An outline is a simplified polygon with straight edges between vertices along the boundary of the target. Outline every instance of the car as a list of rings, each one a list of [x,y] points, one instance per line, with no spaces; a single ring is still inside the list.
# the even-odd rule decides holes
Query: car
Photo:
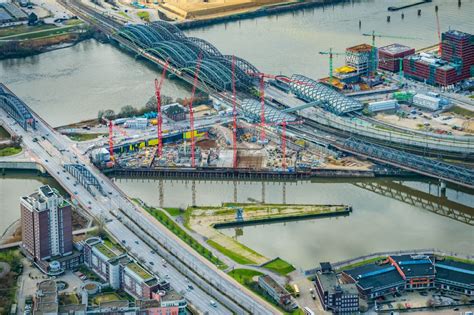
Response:
[[[67,175],[66,179],[69,180],[70,179]]]
[[[76,191],[74,191],[74,194],[77,195],[79,193]]]
[[[134,241],[136,242],[134,243],[138,245],[140,243],[138,241]]]
[[[155,254],[155,251],[153,250],[150,251],[151,254]]]
[[[153,261],[149,261],[149,264],[153,266],[154,266],[154,262]]]
[[[48,159],[45,159],[45,162],[48,162]]]
[[[210,301],[210,305],[213,307],[217,307],[217,303],[215,301],[211,300]]]
[[[165,279],[170,279],[170,277],[167,273],[165,276]]]
[[[126,240],[124,240],[120,241],[124,244],[126,244]]]
[[[188,288],[189,290],[193,290],[194,289],[192,285],[190,284],[189,283]]]

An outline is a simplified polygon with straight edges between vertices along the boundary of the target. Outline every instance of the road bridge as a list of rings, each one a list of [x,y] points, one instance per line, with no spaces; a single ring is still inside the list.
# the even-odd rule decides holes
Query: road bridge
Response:
[[[274,307],[239,284],[202,257],[153,218],[142,208],[130,200],[115,184],[92,165],[87,157],[83,156],[71,142],[57,132],[28,107],[23,104],[35,121],[36,129],[26,129],[4,110],[0,108],[0,121],[4,124],[9,126],[16,135],[22,136],[24,145],[29,151],[33,159],[44,167],[47,172],[85,209],[94,217],[107,219],[106,228],[114,238],[137,244],[132,250],[136,252],[147,261],[157,261],[163,258],[169,261],[172,266],[167,267],[166,273],[170,275],[176,289],[184,294],[186,299],[203,312],[211,314],[228,314],[232,313],[243,314],[276,314],[280,312]],[[76,185],[76,178],[69,178],[70,174],[63,166],[70,164],[80,164],[86,172],[96,178],[99,190],[103,190],[105,194],[92,194],[86,186]],[[62,154],[50,154],[36,139],[42,138]],[[187,291],[187,278],[196,285],[195,290]],[[216,308],[209,306],[209,299],[217,300],[220,305]],[[147,266],[157,274],[164,272],[156,266]],[[3,90],[19,100],[15,95],[4,86],[0,85]],[[137,235],[144,237],[151,241],[143,243]],[[119,221],[114,215],[118,213],[117,208],[122,215]],[[152,249],[157,253],[151,254]]]

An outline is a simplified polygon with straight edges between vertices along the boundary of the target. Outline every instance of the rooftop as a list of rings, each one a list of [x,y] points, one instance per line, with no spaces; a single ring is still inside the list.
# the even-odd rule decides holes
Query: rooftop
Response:
[[[347,52],[356,53],[367,52],[371,52],[372,48],[372,46],[364,43],[365,44],[361,44],[347,48],[346,49]]]
[[[456,30],[449,30],[445,32],[444,31],[443,35],[447,35],[457,37],[460,39],[469,39],[472,35],[468,33]]]
[[[128,264],[127,267],[129,269],[143,280],[145,281],[154,277],[150,273],[140,266],[135,262],[132,262]]]
[[[175,301],[182,300],[183,298],[183,296],[176,292],[177,291],[171,290],[167,292],[166,293],[165,295],[161,297],[162,301],[168,302],[171,301]]]
[[[341,291],[345,294],[358,294],[357,287],[353,284],[341,284],[335,272],[331,271],[332,272],[319,273],[319,271],[316,275],[320,284],[321,284],[322,288],[330,294],[334,294],[337,291]]]
[[[117,257],[117,253],[116,255],[110,248],[105,245],[101,243],[94,246],[94,248],[95,248],[101,253],[107,257],[109,259],[111,259]]]
[[[267,275],[263,275],[259,277],[259,280],[261,280],[267,284],[269,286],[279,295],[285,295],[289,294],[286,290],[277,283],[271,276]]]
[[[436,275],[437,279],[441,279],[451,281],[468,285],[474,286],[474,264],[465,263],[445,259],[447,260],[436,262]]]
[[[403,45],[396,43],[378,48],[378,51],[381,52],[393,55],[398,54],[405,52],[407,52],[413,50],[411,47]]]

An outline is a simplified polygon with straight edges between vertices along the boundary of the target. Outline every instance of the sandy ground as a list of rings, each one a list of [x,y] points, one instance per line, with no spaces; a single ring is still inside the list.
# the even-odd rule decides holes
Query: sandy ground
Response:
[[[410,117],[405,118],[401,118],[394,114],[379,113],[374,117],[379,120],[398,126],[415,130],[426,131],[430,131],[430,129],[437,129],[452,133],[454,135],[465,135],[471,133],[452,129],[452,126],[463,127],[467,121],[466,119],[456,115],[448,113],[443,113],[436,118],[430,113],[422,111],[422,115],[410,115]],[[416,116],[416,120],[412,118]]]

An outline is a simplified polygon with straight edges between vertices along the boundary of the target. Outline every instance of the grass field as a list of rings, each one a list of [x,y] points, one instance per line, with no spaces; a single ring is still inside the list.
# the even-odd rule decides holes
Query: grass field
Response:
[[[346,266],[339,269],[338,270],[340,271],[350,269],[364,265],[370,263],[375,262],[379,260],[387,258],[384,256],[379,256],[370,259],[364,260],[360,262],[354,263]]]
[[[95,303],[93,304],[99,305],[102,303],[106,302],[115,301],[121,300],[121,298],[118,294],[114,293],[105,293],[94,297],[93,302]]]
[[[453,106],[450,110],[450,112],[464,116],[470,118],[474,118],[474,111],[471,111],[458,106]]]
[[[144,206],[144,209],[147,211],[156,219],[182,240],[195,250],[202,256],[221,269],[227,269],[228,266],[224,264],[221,260],[214,256],[212,252],[203,246],[193,238],[177,224],[167,216],[165,212],[161,210],[149,207]]]
[[[263,265],[262,267],[273,271],[281,275],[285,275],[295,270],[294,266],[293,266],[287,262],[280,258],[278,258],[268,263]]]
[[[163,208],[168,214],[174,217],[174,216],[178,216],[184,213],[184,212],[179,209],[181,208],[175,208],[169,207],[167,208]]]
[[[118,14],[125,18],[130,20],[131,19],[130,16],[128,16],[125,12],[121,11],[119,12],[118,13]]]
[[[257,282],[253,281],[253,278],[264,274],[257,271],[246,269],[234,269],[227,274],[235,279],[235,280],[255,293],[271,304],[278,308],[280,308],[282,313],[288,315],[302,315],[304,314],[302,310],[298,309],[292,312],[285,312],[277,305],[275,301],[264,292],[259,286]]]
[[[145,11],[141,11],[137,12],[137,15],[140,19],[145,21],[148,22],[150,21],[150,16],[149,12]]]
[[[106,134],[96,133],[89,133],[85,134],[69,134],[68,136],[71,140],[76,141],[86,141],[95,139],[99,137],[99,136],[103,136]]]
[[[22,150],[22,148],[20,147],[8,147],[0,149],[0,157],[9,156],[17,154],[21,152]]]
[[[11,304],[13,304],[15,300],[15,294],[17,289],[18,283],[17,279],[16,274],[20,272],[21,265],[20,261],[21,257],[19,250],[15,249],[9,249],[0,251],[0,262],[4,262],[10,265],[10,272],[1,278],[0,285],[0,314],[9,314]]]
[[[215,242],[212,240],[207,240],[207,243],[214,248],[231,259],[240,264],[254,264],[257,263],[228,249]]]
[[[466,263],[470,264],[474,264],[474,261],[472,260],[465,259],[457,257],[449,256],[444,257],[449,260],[453,260],[454,261]]]
[[[0,28],[0,39],[1,37],[17,35],[30,32],[47,30],[49,29],[56,28],[56,26],[54,25],[46,24],[44,25],[34,26],[22,25],[3,28]]]
[[[67,33],[74,30],[79,25],[71,25],[59,27],[54,26],[49,28],[50,25],[43,25],[44,26],[49,26],[45,28],[41,28],[42,26],[38,26],[39,30],[34,27],[31,29],[27,29],[23,32],[19,32],[14,34],[6,35],[1,35],[0,39],[19,40],[35,39],[40,38],[58,35]]]

